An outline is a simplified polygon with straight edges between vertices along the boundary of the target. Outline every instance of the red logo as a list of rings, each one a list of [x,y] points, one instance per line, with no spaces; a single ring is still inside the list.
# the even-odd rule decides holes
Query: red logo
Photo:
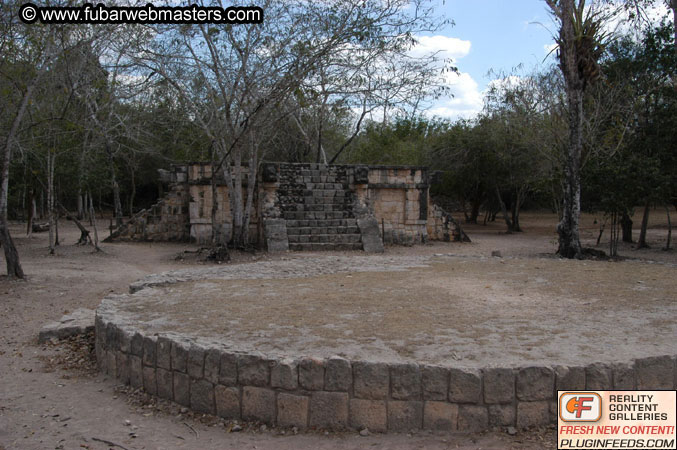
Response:
[[[602,412],[602,400],[599,394],[595,392],[560,392],[559,399],[559,416],[562,421],[567,422],[596,422],[601,418]]]

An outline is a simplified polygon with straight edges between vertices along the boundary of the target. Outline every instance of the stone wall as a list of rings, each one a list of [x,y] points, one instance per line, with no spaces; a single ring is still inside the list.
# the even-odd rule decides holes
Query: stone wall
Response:
[[[216,415],[224,418],[257,421],[283,427],[342,430],[367,428],[373,432],[404,432],[421,429],[441,431],[478,431],[509,426],[524,428],[556,423],[556,390],[580,390],[673,389],[677,387],[677,358],[671,355],[645,358],[614,364],[591,364],[584,367],[542,366],[471,369],[420,364],[395,364],[371,361],[352,361],[337,356],[324,359],[300,356],[278,360],[259,353],[247,353],[176,334],[149,335],[108,313],[105,301],[97,311],[95,330],[97,360],[102,371],[150,394],[176,402],[197,412]]]
[[[383,243],[398,244],[424,243],[429,239],[449,239],[449,224],[441,210],[430,201],[428,169],[423,167],[338,165],[274,163],[263,163],[257,175],[249,234],[253,242],[271,251],[298,250],[346,250],[363,249],[371,251],[382,251]],[[149,210],[140,213],[113,234],[112,239],[143,240],[189,240],[202,244],[210,243],[212,234],[212,206],[211,165],[204,163],[192,163],[184,166],[174,166],[171,172],[162,171],[163,179],[169,186],[168,194]],[[224,179],[217,177],[217,238],[222,242],[228,241],[232,231],[228,189]],[[251,178],[245,166],[242,186],[243,198]]]

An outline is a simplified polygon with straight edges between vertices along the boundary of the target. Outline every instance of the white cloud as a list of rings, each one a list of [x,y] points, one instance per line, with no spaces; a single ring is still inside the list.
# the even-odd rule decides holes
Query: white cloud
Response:
[[[483,93],[479,91],[478,83],[467,73],[462,72],[458,74],[454,73],[449,74],[446,78],[446,84],[449,88],[453,97],[438,101],[432,108],[427,111],[427,115],[431,117],[436,117],[445,118],[453,120],[460,119],[468,119],[474,117],[482,110],[483,104]]]
[[[466,40],[439,35],[433,36],[420,36],[416,38],[418,42],[409,52],[409,55],[413,57],[421,57],[426,55],[435,54],[440,58],[456,60],[469,54],[471,47],[471,42]]]
[[[556,49],[558,45],[555,43],[550,43],[552,44],[547,44],[543,46],[544,52],[547,55],[551,55],[549,54],[554,53],[554,49]]]

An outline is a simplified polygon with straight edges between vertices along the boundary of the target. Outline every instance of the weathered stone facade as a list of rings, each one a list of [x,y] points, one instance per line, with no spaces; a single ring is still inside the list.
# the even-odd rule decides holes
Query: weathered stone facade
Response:
[[[433,204],[429,196],[430,178],[428,168],[422,167],[302,164],[280,163],[263,163],[257,175],[249,234],[254,243],[271,251],[300,250],[348,250],[383,251],[383,244],[415,244],[431,240],[450,240],[458,235],[450,229],[450,216]],[[150,209],[142,211],[114,233],[109,239],[165,241],[169,240],[192,241],[205,244],[210,242],[212,234],[212,208],[214,204],[211,181],[211,166],[202,162],[181,166],[174,166],[172,171],[163,173],[164,181],[169,184],[169,193]],[[217,177],[216,211],[217,237],[223,243],[230,237],[232,222],[226,183]],[[244,198],[251,178],[246,167],[242,187]]]

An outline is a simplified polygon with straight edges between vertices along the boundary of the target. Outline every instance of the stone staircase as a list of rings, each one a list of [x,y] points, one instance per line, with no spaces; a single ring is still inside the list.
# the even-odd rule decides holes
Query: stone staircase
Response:
[[[293,165],[282,165],[280,169],[280,185],[278,191],[282,215],[286,222],[289,249],[295,251],[342,250],[362,250],[361,233],[352,209],[353,194],[349,187],[348,173],[345,166],[327,166],[316,164],[295,164]]]

